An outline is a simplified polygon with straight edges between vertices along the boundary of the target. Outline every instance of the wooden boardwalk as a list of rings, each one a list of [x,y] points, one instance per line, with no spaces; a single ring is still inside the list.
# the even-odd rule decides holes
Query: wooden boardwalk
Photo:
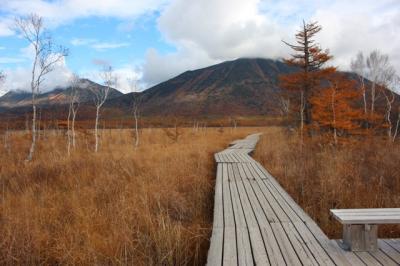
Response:
[[[216,179],[213,228],[207,264],[212,265],[400,265],[400,241],[392,239],[379,240],[379,250],[375,252],[347,252],[340,248],[335,240],[330,240],[317,225],[297,204],[268,172],[256,161],[250,157],[249,153],[253,151],[259,139],[259,134],[253,134],[244,139],[233,142],[229,148],[214,155],[217,162],[217,175]]]

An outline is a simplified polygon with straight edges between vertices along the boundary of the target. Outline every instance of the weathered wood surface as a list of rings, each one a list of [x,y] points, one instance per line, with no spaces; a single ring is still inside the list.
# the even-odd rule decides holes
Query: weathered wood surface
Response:
[[[217,162],[217,172],[215,189],[214,216],[213,229],[207,263],[209,265],[400,265],[400,240],[379,240],[379,250],[374,252],[348,252],[339,247],[337,241],[329,239],[316,224],[261,165],[248,155],[255,149],[260,134],[253,134],[244,139],[232,142],[230,147],[214,155]]]
[[[376,209],[372,208],[370,209],[332,209],[331,212],[335,218],[343,224],[400,224],[400,208],[386,208]]]
[[[372,208],[370,209],[332,209],[330,210],[334,218],[336,218],[339,222],[343,224],[343,234],[341,247],[353,251],[378,251],[378,243],[377,239],[378,235],[378,224],[400,224],[400,208],[382,208],[376,209]]]

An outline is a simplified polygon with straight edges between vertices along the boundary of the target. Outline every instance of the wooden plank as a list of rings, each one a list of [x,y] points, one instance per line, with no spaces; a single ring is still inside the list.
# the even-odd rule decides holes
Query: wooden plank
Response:
[[[208,252],[207,263],[208,266],[218,266],[222,265],[223,249],[223,239],[224,229],[222,228],[213,228],[212,234],[210,242],[210,247]]]
[[[236,230],[232,202],[229,183],[228,177],[227,164],[223,162],[222,166],[223,186],[223,193],[224,225],[224,229],[223,264],[226,265],[233,265],[237,264],[237,253],[236,234]]]
[[[363,262],[365,264],[369,266],[369,265],[373,266],[378,265],[382,265],[379,261],[375,259],[372,255],[367,252],[354,252]]]
[[[272,265],[334,265],[369,265],[398,265],[400,258],[400,242],[396,240],[379,240],[379,250],[375,252],[346,252],[339,247],[336,241],[330,241],[317,225],[262,166],[247,154],[253,151],[258,141],[259,135],[252,135],[243,140],[235,141],[235,145],[228,149],[214,155],[215,160],[225,162],[217,164],[217,174],[215,188],[214,224],[207,264],[212,265],[251,265],[256,264],[263,265],[267,264]],[[351,214],[339,210],[338,214],[345,220],[370,218],[370,220],[395,219],[400,218],[400,208],[393,208],[389,209],[376,209],[371,213],[364,209],[357,209]]]
[[[317,225],[301,208],[279,184],[257,161],[253,167],[259,168],[261,173],[264,174],[263,180],[269,180],[282,197],[284,197],[286,201],[303,221],[304,221],[306,225],[324,250],[328,253],[329,257],[338,265],[349,265],[348,261],[343,255],[341,248],[333,245]]]
[[[271,183],[269,179],[263,179],[263,184],[266,188],[273,196],[281,207],[292,222],[297,222],[301,221],[301,220],[297,214],[293,211],[292,206],[289,205],[285,198],[282,194],[277,191],[276,187]],[[254,175],[258,175],[261,179],[262,175],[262,174],[256,166],[256,164],[250,164],[253,168]],[[297,208],[301,208],[299,207],[297,206]]]
[[[257,182],[258,188],[262,191],[262,195],[271,207],[272,209],[279,221],[284,222],[290,221],[290,219],[283,209],[282,209],[277,200],[258,177],[257,176],[252,168],[252,164],[246,164],[251,174],[255,179]]]
[[[236,185],[234,181],[229,182],[233,206],[236,228],[237,245],[238,261],[239,265],[245,265],[252,264],[253,260],[252,252],[247,225],[243,210]],[[232,164],[228,164],[228,174],[231,180],[235,180],[235,176],[233,170]]]
[[[222,181],[223,177],[222,176],[222,165],[218,163],[217,168],[217,174],[215,187],[214,206],[213,227],[222,227],[224,226],[223,221],[223,200]]]
[[[320,243],[316,240],[312,234],[303,222],[298,223],[290,224],[291,225],[296,229],[303,240],[305,245],[309,248],[311,252],[314,256],[316,261],[321,265],[335,265],[330,257],[328,256],[326,251],[322,248]]]
[[[273,186],[280,195],[284,198],[287,203],[297,215],[298,215],[300,219],[307,223],[312,231],[314,231],[315,230],[317,234],[323,233],[322,232],[317,225],[314,220],[309,217],[306,213],[293,199],[280,185],[257,161],[254,165],[254,167],[258,168],[263,174],[264,172],[265,178],[263,179],[267,179]]]
[[[381,250],[377,250],[379,251],[367,252],[370,254],[378,261],[383,265],[388,266],[395,266],[399,264],[397,263],[383,252]]]
[[[390,213],[394,212],[398,214],[399,212],[400,214],[400,208],[363,208],[359,209],[332,209],[331,211],[338,214],[352,214],[365,213],[373,215],[375,213],[377,214],[389,212]]]
[[[382,208],[384,209],[331,209],[330,211],[334,217],[343,224],[383,224],[396,223],[400,223],[400,208],[392,208],[388,209]]]
[[[255,179],[249,183],[253,192],[255,197],[259,203],[264,214],[268,222],[277,222],[283,218],[279,219],[276,214],[272,208],[272,207],[265,197],[264,197],[263,193],[260,188],[259,185]],[[248,172],[247,166],[243,166],[243,167],[245,171],[247,170]],[[285,216],[286,221],[289,221],[288,217],[286,216]]]
[[[302,265],[302,263],[299,259],[285,232],[282,227],[282,223],[271,223],[272,231],[273,231],[282,252],[282,254],[287,265]]]
[[[254,256],[254,260],[256,264],[261,265],[269,264],[269,260],[268,257],[261,234],[258,222],[256,216],[255,218],[253,207],[249,200],[245,187],[244,183],[248,183],[247,178],[242,170],[237,166],[241,164],[233,164],[233,173],[240,176],[235,178],[240,200],[242,204],[249,232],[251,246]],[[241,177],[242,181],[238,183],[238,181]]]
[[[223,256],[223,265],[237,265],[238,263],[237,249],[236,236],[236,228],[234,227],[225,227],[224,230],[224,235]]]
[[[337,262],[335,259],[336,266],[337,265],[354,265],[356,266],[361,265],[365,265],[365,264],[357,255],[352,252],[348,252],[343,250],[339,245],[337,241],[338,240],[330,240],[331,251],[336,251],[341,254],[340,258],[345,258]],[[328,250],[328,254],[332,256],[333,252],[329,252]]]
[[[400,239],[385,239],[382,241],[384,241],[399,252],[400,252]]]
[[[282,226],[285,232],[286,233],[291,244],[295,250],[299,258],[303,265],[319,265],[315,259],[313,255],[291,222],[286,222],[288,223],[281,223]]]
[[[392,259],[399,264],[400,264],[400,252],[396,250],[396,249],[391,246],[386,242],[382,240],[378,240],[378,244],[380,249],[383,252]]]
[[[270,225],[255,192],[252,187],[250,183],[254,181],[248,182],[242,182],[246,190],[248,198],[252,207],[255,216],[259,226],[264,243],[265,248],[268,255],[270,265],[284,265],[285,263],[282,255],[273,233]],[[239,171],[241,168],[242,173],[246,174],[245,170],[243,165],[238,165]]]

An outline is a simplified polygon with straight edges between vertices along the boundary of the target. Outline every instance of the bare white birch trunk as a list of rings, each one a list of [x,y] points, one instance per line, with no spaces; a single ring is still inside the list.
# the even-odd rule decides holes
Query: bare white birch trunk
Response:
[[[67,140],[68,138],[67,146],[67,150],[68,156],[70,156],[71,140],[71,124],[70,120],[71,116],[71,103],[69,106],[69,110],[67,120]]]
[[[395,142],[396,138],[397,137],[400,124],[400,114],[399,112],[396,124],[395,132],[394,132],[392,141]]]
[[[331,103],[333,118],[333,132],[334,142],[336,146],[338,142],[337,137],[336,120],[335,100],[335,96],[336,92],[334,91],[333,90],[332,96]]]
[[[135,126],[135,147],[138,147],[139,145],[139,139],[138,124],[138,118],[137,111],[135,108],[134,112]]]
[[[76,146],[76,141],[75,126],[76,111],[73,110],[72,117],[72,126],[71,124],[72,130],[72,145],[75,150]]]
[[[99,140],[98,133],[98,126],[99,116],[100,106],[98,106],[96,107],[96,111],[95,128],[95,152],[98,152],[98,144]]]
[[[300,112],[300,133],[301,141],[301,145],[303,145],[304,128],[304,112],[305,106],[304,97],[304,93],[302,90],[301,95]]]

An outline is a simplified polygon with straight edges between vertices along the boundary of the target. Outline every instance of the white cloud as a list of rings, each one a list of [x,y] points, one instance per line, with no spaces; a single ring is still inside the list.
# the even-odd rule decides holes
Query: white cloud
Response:
[[[354,0],[350,2],[338,1],[328,6],[318,7],[312,18],[318,21],[324,27],[319,36],[319,40],[323,46],[329,48],[335,57],[335,61],[342,69],[348,69],[351,58],[359,51],[368,53],[375,49],[379,49],[384,53],[389,54],[393,64],[396,68],[398,73],[400,73],[400,50],[398,49],[400,45],[400,2],[391,0],[372,1],[368,0]]]
[[[374,49],[378,49],[385,53],[389,54],[396,69],[400,73],[400,8],[399,0],[355,0],[351,1],[343,0],[330,1],[326,0],[253,0],[244,1],[238,0],[211,0],[195,1],[175,0],[168,5],[162,13],[158,21],[158,26],[165,39],[176,47],[177,51],[173,53],[161,54],[152,48],[147,53],[143,76],[146,82],[153,83],[169,78],[185,70],[204,66],[205,63],[210,63],[233,59],[240,57],[264,57],[273,58],[289,56],[290,51],[280,40],[294,41],[294,35],[304,19],[308,21],[317,19],[324,29],[317,38],[323,48],[329,48],[335,57],[333,64],[337,65],[344,69],[348,69],[350,59],[360,50],[367,53]]]
[[[20,57],[1,57],[0,55],[0,64],[11,64],[20,63],[25,61],[25,59]]]
[[[149,50],[146,57],[146,62],[144,66],[144,78],[147,83],[154,84],[186,70],[205,66],[209,64],[242,57],[269,57],[276,58],[284,55],[287,50],[281,43],[281,39],[287,36],[284,29],[272,20],[262,14],[259,9],[260,0],[213,0],[193,1],[177,0],[168,5],[158,20],[158,26],[167,41],[177,47],[177,52],[163,55],[154,50]]]
[[[18,67],[11,69],[5,69],[5,73],[6,77],[5,81],[2,87],[4,91],[15,90],[21,90],[30,91],[30,84],[31,68],[27,67]],[[42,85],[41,92],[45,92],[53,89],[57,87],[64,87],[68,82],[71,76],[71,72],[67,66],[65,60],[62,60],[55,65],[54,70],[45,76],[45,80]]]
[[[153,12],[160,9],[168,0],[151,0],[143,1],[121,0],[104,0],[100,1],[96,0],[59,0],[55,1],[37,0],[2,0],[1,3],[0,9],[11,16],[20,15],[27,15],[33,13],[39,14],[47,20],[46,24],[54,26],[70,22],[78,18],[94,16],[103,17],[114,17],[122,19],[131,19],[140,16],[144,14]],[[0,34],[1,32],[1,25],[0,27]]]
[[[302,20],[318,20],[324,29],[317,38],[323,48],[329,48],[335,57],[334,64],[346,69],[351,58],[360,50],[366,53],[376,48],[389,55],[399,74],[400,72],[400,5],[399,0],[272,0],[153,0],[143,1],[121,0],[85,0],[59,0],[55,1],[35,0],[1,0],[0,10],[9,16],[0,19],[0,36],[13,34],[8,27],[12,21],[11,17],[17,15],[25,15],[33,12],[41,14],[46,20],[46,24],[52,26],[68,23],[78,18],[94,16],[100,17],[114,17],[122,20],[121,28],[131,28],[135,19],[141,16],[159,11],[158,27],[164,39],[176,48],[176,52],[163,53],[153,49],[148,49],[143,66],[143,82],[150,85],[172,77],[186,70],[241,57],[267,57],[271,58],[286,57],[291,53],[282,43],[282,39],[292,42],[297,29]],[[72,39],[71,45],[86,45],[98,51],[123,47],[130,44],[125,42],[102,42],[92,39]]]
[[[99,41],[95,39],[75,38],[70,41],[70,43],[74,46],[87,46],[98,51],[105,51],[110,49],[114,49],[131,46],[130,45],[130,43],[126,42],[99,42]]]
[[[132,92],[132,80],[137,81],[137,90],[139,91],[145,89],[144,84],[140,83],[141,77],[141,72],[138,66],[134,65],[125,65],[120,67],[113,70],[113,72],[117,79],[117,85],[115,86],[120,92],[127,93]],[[97,69],[86,69],[81,72],[81,76],[89,79],[100,84],[103,84],[103,80],[101,78],[101,73],[100,75],[101,68]]]
[[[90,45],[97,42],[97,40],[95,39],[78,38],[75,38],[70,41],[70,43],[74,46],[85,46]]]
[[[104,51],[109,49],[113,49],[125,47],[130,46],[130,44],[126,42],[115,43],[107,42],[98,42],[100,43],[95,43],[89,46],[96,50],[100,51]]]
[[[13,35],[15,33],[11,30],[11,26],[13,25],[13,20],[10,18],[0,18],[0,37],[4,37]],[[1,11],[1,7],[0,5],[0,9]]]
[[[143,78],[142,82],[148,87],[168,79],[178,74],[188,70],[193,70],[201,67],[205,67],[218,62],[218,61],[209,57],[205,52],[200,49],[186,45],[183,49],[177,52],[162,55],[154,49],[149,49],[146,54],[145,62],[143,66]]]

